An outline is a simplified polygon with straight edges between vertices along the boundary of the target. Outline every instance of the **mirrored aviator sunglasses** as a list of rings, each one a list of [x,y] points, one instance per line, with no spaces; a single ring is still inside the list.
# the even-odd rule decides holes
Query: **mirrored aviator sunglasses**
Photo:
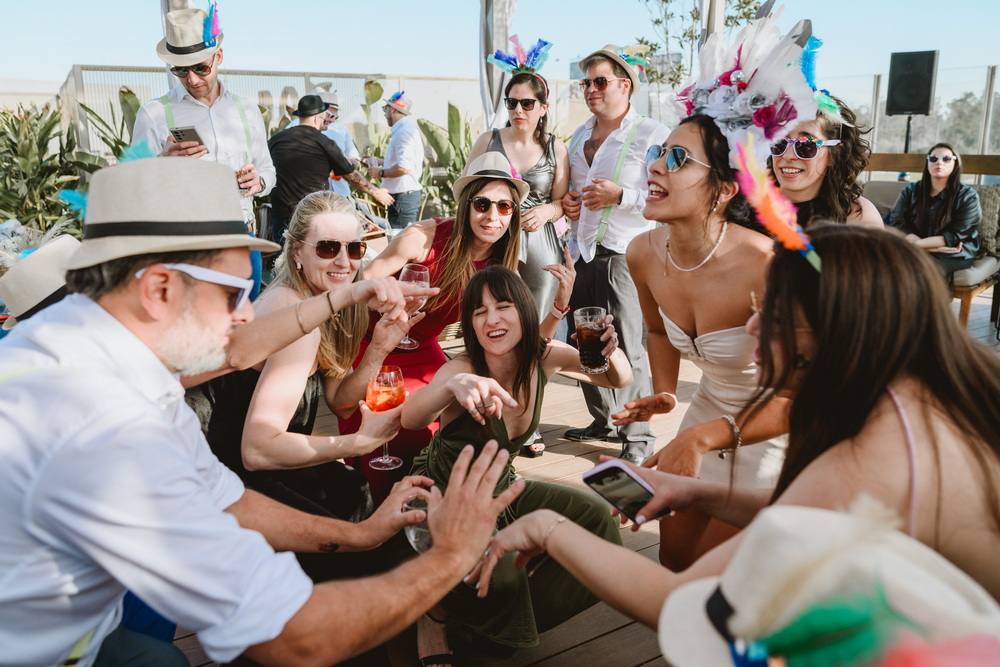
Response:
[[[821,140],[803,136],[796,139],[782,139],[771,145],[771,155],[778,158],[786,153],[789,144],[791,144],[795,155],[799,158],[805,160],[810,160],[816,158],[820,148],[839,145],[842,140],[836,139]]]
[[[684,147],[676,146],[669,149],[661,145],[652,145],[648,150],[645,159],[645,165],[648,171],[656,161],[665,156],[665,163],[667,171],[671,173],[678,171],[681,168],[689,161],[702,165],[711,170],[711,166],[692,157]]]
[[[339,255],[342,247],[346,247],[348,257],[352,260],[359,260],[363,258],[367,250],[367,243],[363,241],[342,242],[334,240],[321,240],[316,243],[311,243],[307,241],[302,241],[302,243],[314,247],[317,256],[322,259],[333,259]]]
[[[187,67],[171,67],[170,71],[174,76],[182,79],[188,76],[189,72],[193,72],[200,77],[204,77],[212,72],[212,64],[200,63],[195,65]]]
[[[503,200],[495,201],[485,197],[474,197],[469,200],[476,211],[480,213],[487,213],[495,203],[499,214],[504,216],[511,215],[514,209],[514,202],[510,200]]]

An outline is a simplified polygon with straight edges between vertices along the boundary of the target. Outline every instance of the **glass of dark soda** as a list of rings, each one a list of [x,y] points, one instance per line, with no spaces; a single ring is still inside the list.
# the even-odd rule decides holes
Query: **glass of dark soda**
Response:
[[[606,344],[601,338],[607,329],[606,316],[606,310],[601,307],[586,307],[574,310],[574,320],[581,363],[580,370],[587,374],[600,374],[608,370],[609,366],[607,358],[602,355],[602,351]]]

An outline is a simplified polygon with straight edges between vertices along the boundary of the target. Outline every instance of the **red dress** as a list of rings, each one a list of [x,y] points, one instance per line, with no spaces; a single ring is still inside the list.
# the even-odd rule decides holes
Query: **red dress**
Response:
[[[455,298],[446,303],[438,302],[425,318],[410,330],[409,336],[420,344],[413,350],[395,350],[386,357],[382,364],[400,366],[406,391],[412,396],[414,392],[428,384],[447,359],[438,341],[440,334],[447,326],[460,320],[461,298]],[[423,429],[413,430],[402,429],[389,444],[389,453],[403,459],[403,465],[395,470],[385,471],[372,469],[368,464],[371,459],[381,455],[382,447],[360,458],[347,461],[368,479],[376,506],[387,496],[394,483],[410,472],[413,460],[429,443],[432,435],[439,423],[435,422]],[[437,223],[431,248],[423,263],[429,268],[431,286],[437,285],[445,263],[444,251],[452,234],[454,219],[435,219]],[[370,343],[374,328],[380,317],[377,312],[372,312],[367,333],[363,341],[353,367],[358,366]],[[362,423],[359,409],[348,419],[339,421],[340,434],[356,433]],[[492,261],[488,259],[473,263],[476,271],[484,268]]]

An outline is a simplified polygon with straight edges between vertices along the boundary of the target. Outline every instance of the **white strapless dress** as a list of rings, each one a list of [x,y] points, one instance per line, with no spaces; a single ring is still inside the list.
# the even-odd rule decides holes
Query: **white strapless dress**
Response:
[[[701,334],[693,339],[663,313],[661,308],[660,312],[669,341],[685,357],[694,363],[702,372],[702,378],[680,426],[680,430],[717,419],[724,414],[736,416],[747,404],[757,391],[756,368],[752,361],[752,353],[757,341],[745,331],[745,327],[738,327]],[[740,448],[735,458],[735,483],[742,486],[761,487],[772,487],[776,485],[783,461],[787,439],[782,437]],[[734,458],[731,454],[723,461],[716,452],[709,452],[703,459],[699,477],[707,480],[729,482]]]

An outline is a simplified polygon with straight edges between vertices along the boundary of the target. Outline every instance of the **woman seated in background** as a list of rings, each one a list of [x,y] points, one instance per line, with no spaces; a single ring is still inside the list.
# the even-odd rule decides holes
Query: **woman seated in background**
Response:
[[[787,456],[775,489],[750,490],[632,467],[656,489],[654,500],[636,515],[640,524],[664,508],[698,507],[734,525],[746,526],[763,506],[774,503],[842,510],[863,492],[901,516],[903,530],[942,555],[1000,600],[1000,575],[993,558],[1000,545],[1000,367],[996,354],[964,335],[950,309],[950,295],[928,255],[895,233],[850,225],[815,225],[809,235],[823,265],[820,273],[798,252],[778,248],[770,267],[761,311],[746,326],[759,342],[755,352],[767,401],[781,395],[792,398]],[[611,606],[655,629],[666,597],[682,583],[723,573],[742,537],[737,535],[708,553],[679,575],[630,550],[607,543],[550,510],[540,510],[518,520],[495,535],[484,559],[483,578],[504,555],[519,551],[517,566],[545,551]]]
[[[427,448],[415,459],[411,474],[430,477],[442,491],[447,487],[453,464],[465,445],[471,443],[478,448],[491,438],[510,451],[513,458],[538,428],[546,384],[554,374],[607,387],[621,387],[632,381],[631,365],[617,346],[617,337],[608,315],[608,327],[601,339],[607,343],[602,352],[610,361],[607,371],[591,376],[580,371],[580,351],[564,343],[540,336],[537,310],[526,285],[514,272],[499,266],[485,268],[472,276],[464,292],[461,307],[466,352],[443,366],[428,385],[413,394],[403,407],[402,426],[416,431],[440,419],[440,425]],[[480,600],[471,588],[459,585],[440,605],[461,625],[500,645],[517,648],[537,645],[539,633],[559,624],[598,601],[555,562],[542,562],[530,578],[507,559],[495,570],[489,583],[490,597]],[[524,490],[499,517],[498,524],[501,528],[533,510],[546,508],[567,517],[602,540],[621,544],[618,528],[605,503],[593,494],[555,484],[526,480]],[[510,461],[494,492],[499,494],[518,478]],[[572,280],[560,286],[567,294],[572,288]],[[545,333],[554,334],[554,325]],[[435,618],[442,612],[430,612]]]
[[[978,193],[971,187],[961,183],[961,159],[950,144],[937,142],[928,152],[921,181],[904,186],[892,211],[889,224],[906,234],[907,240],[930,254],[950,282],[955,271],[970,267],[980,247],[979,230],[982,214]]]
[[[798,224],[806,230],[815,217],[824,220],[882,227],[882,220],[875,205],[862,196],[862,184],[857,180],[867,165],[870,154],[870,146],[857,124],[856,116],[848,106],[839,99],[829,98],[839,106],[839,114],[819,111],[815,119],[798,124],[788,138],[773,143],[771,150],[771,170],[784,195],[798,208]]]

